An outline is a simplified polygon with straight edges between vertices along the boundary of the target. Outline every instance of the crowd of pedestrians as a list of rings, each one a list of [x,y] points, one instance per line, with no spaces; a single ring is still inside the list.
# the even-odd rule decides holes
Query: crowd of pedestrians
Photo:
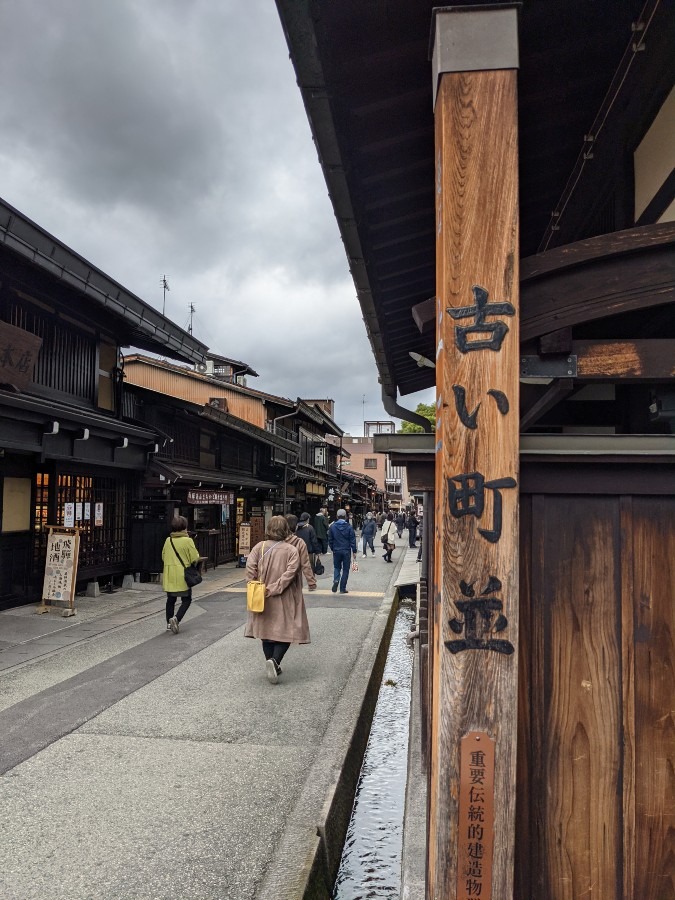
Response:
[[[333,557],[332,593],[346,594],[350,572],[357,569],[357,538],[352,513],[338,508],[334,521],[329,522],[328,509],[322,508],[315,516],[312,526],[309,513],[272,516],[267,525],[264,539],[251,549],[246,562],[247,582],[260,581],[264,583],[265,601],[262,612],[248,612],[244,636],[261,640],[267,679],[275,685],[282,674],[281,662],[292,643],[310,644],[310,634],[303,595],[303,578],[310,592],[317,589],[316,573],[323,573],[320,556],[331,550]],[[163,547],[163,586],[167,595],[166,610],[167,629],[177,633],[192,600],[192,591],[185,579],[185,570],[199,559],[197,548],[187,532],[187,519],[178,515],[171,523],[171,532]],[[361,526],[362,558],[374,556],[378,529],[385,563],[391,563],[396,537],[400,539],[406,529],[410,547],[416,547],[420,524],[412,510],[407,513],[368,513],[357,523]],[[181,606],[175,613],[177,600]]]

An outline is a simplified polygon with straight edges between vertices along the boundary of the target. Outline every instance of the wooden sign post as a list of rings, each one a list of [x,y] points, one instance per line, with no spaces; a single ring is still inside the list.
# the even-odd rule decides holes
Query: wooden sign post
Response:
[[[58,612],[64,617],[73,616],[76,612],[74,601],[79,555],[80,527],[47,526],[49,532],[41,603],[36,609],[37,615],[51,611]]]
[[[519,366],[518,291],[517,14],[515,5],[451,7],[434,11],[433,52],[436,147],[437,322],[437,488],[436,499],[437,555],[434,614],[432,741],[429,801],[429,844],[427,896],[436,900],[509,900],[513,895],[514,832],[516,779],[518,602],[518,404]]]

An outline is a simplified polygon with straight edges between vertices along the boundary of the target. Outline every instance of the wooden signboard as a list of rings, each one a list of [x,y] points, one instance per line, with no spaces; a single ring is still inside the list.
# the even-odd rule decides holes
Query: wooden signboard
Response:
[[[47,526],[49,532],[48,536],[47,551],[41,603],[35,611],[39,614],[54,611],[66,617],[75,615],[74,601],[79,553],[80,529],[75,527]]]
[[[9,384],[21,390],[28,388],[33,382],[34,369],[42,343],[42,339],[35,335],[22,329],[4,322],[0,322],[0,384]]]
[[[435,22],[434,70],[435,76],[437,291],[437,479],[436,510],[437,538],[434,624],[432,737],[430,771],[428,890],[433,900],[455,900],[479,896],[483,900],[504,900],[513,896],[513,875],[517,715],[519,366],[518,277],[518,172],[515,56],[511,53],[517,32],[516,10],[500,7],[455,7],[437,11]],[[468,804],[472,769],[480,770],[485,804]],[[471,767],[469,745],[478,737],[486,749],[484,765]],[[480,824],[481,841],[469,840],[470,825]],[[480,813],[485,821],[472,823],[469,818]]]

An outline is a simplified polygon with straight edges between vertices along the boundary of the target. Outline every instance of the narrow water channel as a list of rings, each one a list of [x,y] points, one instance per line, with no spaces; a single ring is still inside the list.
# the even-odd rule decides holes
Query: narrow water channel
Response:
[[[397,613],[377,703],[359,780],[343,853],[333,893],[333,900],[370,900],[374,898],[398,899],[400,890],[403,822],[407,773],[408,740],[413,658],[413,649],[408,647],[404,637],[414,623],[414,602],[403,600]]]

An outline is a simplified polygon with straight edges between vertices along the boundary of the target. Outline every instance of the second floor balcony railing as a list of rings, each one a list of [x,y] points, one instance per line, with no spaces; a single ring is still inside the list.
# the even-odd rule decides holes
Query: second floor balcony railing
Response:
[[[275,424],[273,420],[268,420],[265,424],[265,428],[269,432],[294,443],[298,444],[298,435],[294,432],[278,424]]]

